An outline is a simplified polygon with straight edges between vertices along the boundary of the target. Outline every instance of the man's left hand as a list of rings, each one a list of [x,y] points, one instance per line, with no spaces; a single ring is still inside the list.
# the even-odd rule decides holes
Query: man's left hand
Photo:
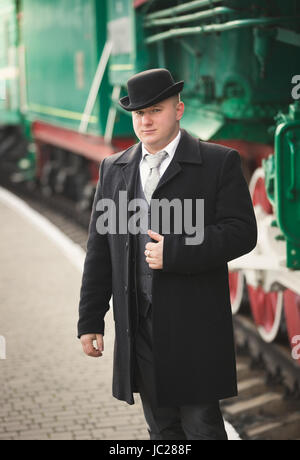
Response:
[[[146,247],[146,249],[144,253],[146,257],[146,261],[149,265],[149,268],[154,269],[162,269],[163,267],[163,247],[164,237],[161,235],[151,230],[148,230],[148,235],[153,239],[157,241],[157,243],[147,243],[145,247]],[[150,255],[149,253],[150,250]]]

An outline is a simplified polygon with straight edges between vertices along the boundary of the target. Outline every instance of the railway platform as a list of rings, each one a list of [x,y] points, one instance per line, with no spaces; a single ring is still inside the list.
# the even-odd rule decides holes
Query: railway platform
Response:
[[[12,194],[0,188],[0,214],[1,218],[0,235],[0,335],[2,339],[2,354],[0,361],[0,440],[24,440],[28,439],[47,440],[112,440],[133,439],[148,440],[148,435],[139,395],[135,394],[136,405],[131,406],[115,399],[111,394],[114,330],[111,308],[106,316],[106,333],[104,339],[104,352],[102,358],[94,359],[85,356],[76,335],[77,312],[84,255],[84,251],[49,222]],[[238,439],[238,435],[230,425],[225,423],[230,439]]]

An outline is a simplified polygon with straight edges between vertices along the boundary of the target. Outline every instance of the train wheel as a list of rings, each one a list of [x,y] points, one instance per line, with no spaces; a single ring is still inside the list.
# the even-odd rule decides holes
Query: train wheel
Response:
[[[249,301],[253,318],[259,333],[265,342],[270,343],[274,341],[278,334],[280,327],[283,308],[283,292],[266,292],[260,287],[256,287],[248,286]]]
[[[61,152],[60,149],[54,149],[50,150],[49,154],[44,164],[43,163],[43,168],[40,174],[40,185],[41,191],[43,195],[48,197],[53,195],[55,191],[55,186],[57,178],[62,166]]]
[[[262,168],[258,168],[254,173],[250,182],[249,189],[250,187],[250,192],[252,199],[254,207],[259,206],[261,207],[264,214],[268,215],[273,214],[272,206],[268,198],[265,187],[265,180],[264,171]]]
[[[283,307],[283,292],[265,292],[262,286],[255,286],[248,285],[248,289],[249,301],[253,318],[259,333],[263,339],[265,341],[269,343],[274,341],[280,329]],[[250,191],[254,207],[258,212],[258,218],[262,218],[273,214],[273,209],[266,192],[264,172],[262,168],[258,168],[254,173],[250,183]]]
[[[88,183],[87,183],[83,189],[81,198],[79,202],[77,204],[77,209],[80,211],[84,211],[91,210],[92,208],[93,200],[95,193],[95,186],[90,182]]]
[[[234,272],[230,272],[229,275],[230,298],[231,302],[232,310],[232,314],[234,315],[238,313],[241,307],[243,299],[244,288],[244,284],[245,282],[243,273],[241,271],[238,271]]]
[[[44,167],[40,178],[40,186],[42,194],[47,197],[51,196],[53,193],[53,189],[51,185],[52,180],[53,170],[51,163],[47,163]]]
[[[295,360],[300,364],[300,306],[300,296],[294,292],[290,290],[286,290],[284,293],[284,305],[285,315],[287,330],[292,351],[292,355]]]

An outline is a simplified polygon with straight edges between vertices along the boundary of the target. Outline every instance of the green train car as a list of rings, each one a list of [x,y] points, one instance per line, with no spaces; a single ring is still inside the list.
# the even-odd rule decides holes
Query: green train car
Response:
[[[21,49],[19,46],[19,24],[18,13],[19,3],[14,0],[2,0],[0,4],[0,158],[2,162],[5,160],[13,165],[17,162],[17,160],[26,154],[27,146],[26,140],[24,139],[22,125],[23,121],[21,112],[22,100],[22,79],[20,69],[20,65],[22,60],[19,56]]]
[[[262,338],[268,342],[274,341],[285,323],[292,350],[300,336],[300,38],[300,3],[294,0],[172,0],[3,0],[0,9],[0,76],[6,92],[0,106],[1,134],[21,127],[28,143],[27,150],[19,162],[15,180],[29,180],[37,183],[44,194],[65,194],[84,207],[90,205],[98,175],[98,166],[103,158],[125,148],[135,142],[130,116],[118,106],[118,99],[126,93],[126,82],[134,73],[156,67],[169,68],[176,79],[186,81],[182,97],[186,107],[182,125],[192,135],[237,149],[241,155],[244,173],[250,187],[259,227],[259,240],[256,249],[250,254],[229,264],[233,313],[238,313],[247,292],[253,319]],[[300,364],[300,358],[294,355],[294,360]]]
[[[5,46],[0,46],[0,103],[1,125],[15,125],[21,122],[20,112],[19,71],[18,49],[19,35],[17,17],[17,5],[15,1],[11,0],[2,0],[0,7],[0,43]]]

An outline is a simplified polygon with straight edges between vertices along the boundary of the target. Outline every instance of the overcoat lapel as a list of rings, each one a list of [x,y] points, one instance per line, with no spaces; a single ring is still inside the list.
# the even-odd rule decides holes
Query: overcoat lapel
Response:
[[[195,163],[202,164],[202,158],[200,150],[200,145],[198,141],[190,136],[188,134],[185,130],[181,129],[181,138],[172,160],[165,172],[162,176],[160,180],[154,193],[156,195],[163,186],[164,186],[180,173],[182,173],[183,169],[180,163]]]
[[[181,138],[173,158],[171,162],[161,178],[154,193],[156,195],[162,187],[169,183],[174,178],[181,173],[183,168],[180,163],[191,163],[202,164],[202,158],[199,141],[193,138],[183,129],[181,129]],[[136,172],[141,159],[142,151],[142,143],[140,142],[126,151],[114,164],[122,166],[122,173],[128,194],[128,200],[134,199]]]
[[[131,148],[126,151],[115,163],[115,165],[122,166],[121,171],[125,184],[127,192],[127,196],[128,200],[134,199],[135,189],[135,182],[137,169],[141,160],[142,144],[140,141],[139,143],[135,145]]]

